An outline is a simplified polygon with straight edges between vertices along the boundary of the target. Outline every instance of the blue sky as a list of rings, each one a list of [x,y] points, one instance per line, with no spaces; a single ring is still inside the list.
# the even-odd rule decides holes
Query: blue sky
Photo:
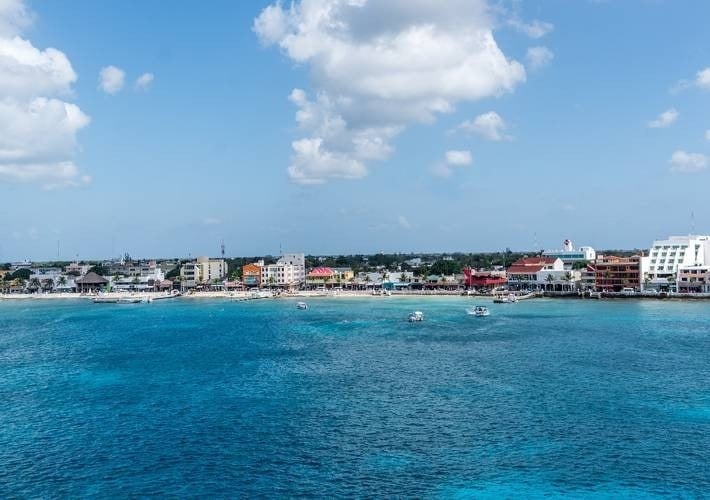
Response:
[[[72,67],[49,75],[44,65],[18,84],[9,75],[38,63],[21,55],[0,65],[0,100],[9,110],[0,116],[0,260],[56,258],[68,259],[112,257],[127,251],[142,258],[216,254],[223,238],[229,255],[276,254],[280,249],[313,253],[521,250],[559,246],[564,238],[599,248],[648,247],[653,239],[691,231],[693,212],[697,232],[709,232],[710,82],[710,47],[705,34],[710,5],[693,1],[533,1],[367,2],[349,6],[329,0],[276,4],[272,2],[187,2],[131,1],[120,2],[0,0],[0,52],[22,40],[45,56],[49,46],[61,52]],[[24,122],[31,102],[45,98],[77,107],[82,112],[62,134],[53,126],[56,115]],[[124,72],[124,84],[100,88],[99,72],[110,65]],[[147,72],[155,77],[145,88],[136,88],[136,79]],[[479,35],[491,34],[494,45],[475,45]],[[328,23],[313,21],[326,11]]]

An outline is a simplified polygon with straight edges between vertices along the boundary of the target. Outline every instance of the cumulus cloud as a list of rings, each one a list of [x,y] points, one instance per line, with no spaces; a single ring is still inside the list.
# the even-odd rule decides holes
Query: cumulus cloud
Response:
[[[23,0],[0,0],[0,36],[11,37],[20,34],[22,29],[30,25],[32,21],[32,15],[24,4]]]
[[[675,85],[671,90],[672,93],[677,93],[692,88],[698,88],[704,90],[710,90],[710,66],[697,72],[694,78],[690,80],[681,80],[675,84]]]
[[[653,128],[665,128],[669,127],[676,121],[679,116],[679,112],[674,108],[671,108],[659,114],[657,118],[653,120],[648,123],[648,127]]]
[[[499,141],[511,138],[505,134],[507,125],[502,117],[494,111],[491,111],[486,113],[479,115],[472,120],[466,120],[459,125],[458,129],[468,133],[479,135],[491,141]]]
[[[528,67],[532,72],[550,64],[554,58],[553,52],[546,47],[543,46],[529,47],[526,53],[526,59]]]
[[[470,151],[466,150],[450,150],[445,153],[444,160],[436,163],[432,168],[432,174],[439,177],[450,177],[453,173],[455,167],[463,167],[471,165],[474,162]]]
[[[99,75],[99,88],[108,94],[113,95],[119,92],[123,88],[125,81],[125,71],[115,66],[111,65],[101,69]]]
[[[147,72],[138,77],[135,82],[135,87],[138,89],[146,89],[150,87],[154,79],[154,73]]]
[[[47,189],[84,185],[90,182],[90,177],[81,173],[73,161],[77,146],[76,133],[89,124],[90,119],[78,106],[65,100],[70,95],[77,76],[65,54],[55,48],[39,49],[21,35],[22,28],[28,25],[32,17],[22,1],[16,0],[0,0],[0,182],[36,183]]]
[[[358,179],[368,174],[367,162],[386,159],[393,151],[392,140],[411,123],[431,123],[439,114],[453,112],[457,103],[496,96],[512,91],[526,79],[525,69],[519,62],[508,59],[498,46],[493,35],[494,21],[485,0],[452,0],[444,3],[404,0],[301,0],[285,6],[278,2],[265,8],[254,21],[253,29],[264,46],[277,45],[291,61],[309,68],[314,91],[310,95],[302,89],[293,90],[289,99],[297,106],[296,120],[303,138],[293,142],[293,157],[288,171],[293,181],[306,184],[322,183],[332,179]]]
[[[709,160],[707,156],[697,153],[689,153],[682,150],[678,150],[673,153],[670,162],[672,171],[684,173],[692,173],[701,171],[707,168]]]
[[[452,150],[446,152],[445,157],[448,164],[457,166],[470,165],[472,162],[472,157],[470,151],[464,150]]]

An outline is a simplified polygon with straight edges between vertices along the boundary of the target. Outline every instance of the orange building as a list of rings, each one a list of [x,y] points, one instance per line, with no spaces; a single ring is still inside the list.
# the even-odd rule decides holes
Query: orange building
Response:
[[[262,263],[251,263],[243,266],[242,271],[242,281],[245,287],[261,287]]]
[[[624,288],[633,288],[637,290],[641,290],[642,278],[642,256],[638,255],[629,257],[620,257],[608,255],[598,255],[596,259],[592,265],[595,273],[595,286],[598,291],[620,291]]]

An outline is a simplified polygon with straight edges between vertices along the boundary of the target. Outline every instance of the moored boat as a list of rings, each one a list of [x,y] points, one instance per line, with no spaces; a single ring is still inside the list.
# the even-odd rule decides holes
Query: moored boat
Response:
[[[494,303],[515,303],[519,300],[518,299],[516,295],[512,293],[511,293],[506,296],[501,295],[493,299]]]
[[[420,322],[424,320],[424,317],[423,312],[419,311],[413,311],[413,312],[409,314],[408,319],[409,322]]]
[[[469,309],[467,309],[467,313],[474,316],[478,317],[482,317],[490,315],[490,312],[487,307],[479,305]]]

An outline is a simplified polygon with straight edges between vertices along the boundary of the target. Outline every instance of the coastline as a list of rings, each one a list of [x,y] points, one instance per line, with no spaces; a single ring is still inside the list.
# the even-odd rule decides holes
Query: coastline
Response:
[[[0,294],[0,301],[31,300],[35,301],[50,300],[79,300],[92,301],[97,298],[108,299],[135,298],[148,299],[152,301],[174,299],[190,299],[194,300],[209,299],[223,299],[239,301],[250,300],[285,299],[358,298],[384,299],[413,298],[448,298],[459,297],[463,299],[488,300],[493,300],[496,296],[489,294],[481,294],[463,295],[459,292],[441,291],[404,292],[394,292],[390,295],[375,295],[367,291],[340,291],[336,293],[331,293],[319,291],[301,291],[256,299],[250,299],[249,292],[243,291],[234,292],[214,291],[205,291],[186,294],[174,295],[161,292],[141,292],[137,293],[115,292],[107,292],[99,294],[59,293],[48,293],[22,294],[16,293]],[[665,296],[646,294],[611,294],[605,293],[600,299],[592,298],[575,293],[551,293],[547,292],[539,296],[527,298],[527,300],[554,299],[571,300],[632,300],[695,301],[710,300],[710,294],[681,294],[675,293],[670,296]]]

